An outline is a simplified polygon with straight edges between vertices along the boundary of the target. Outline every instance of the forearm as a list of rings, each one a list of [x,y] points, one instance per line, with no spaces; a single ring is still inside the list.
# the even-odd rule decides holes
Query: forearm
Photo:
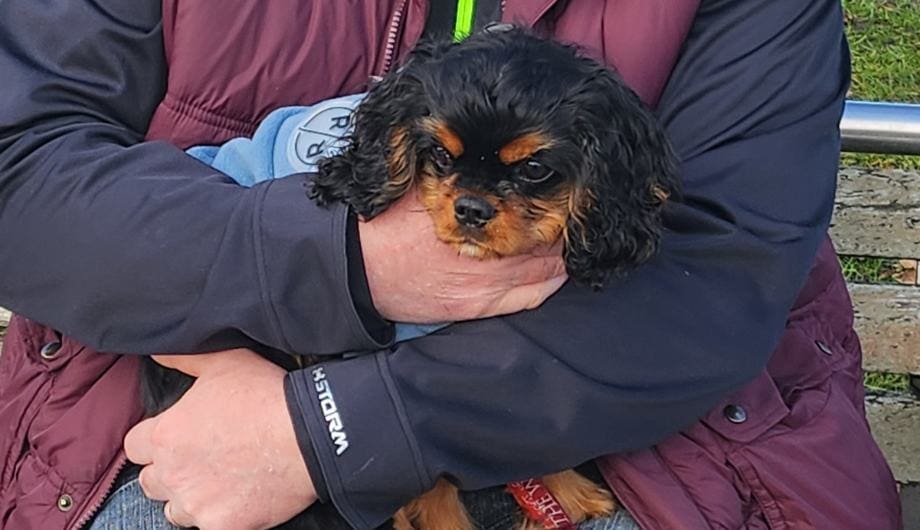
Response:
[[[690,425],[726,394],[754,377],[762,368],[781,328],[785,310],[777,310],[764,322],[767,302],[757,294],[761,287],[737,277],[718,278],[731,267],[717,268],[709,279],[696,278],[691,291],[679,285],[683,271],[659,261],[611,293],[594,294],[568,285],[537,311],[487,321],[458,324],[432,336],[399,345],[393,353],[322,365],[322,372],[304,371],[289,375],[288,385],[297,389],[294,396],[320,466],[329,495],[349,521],[361,528],[371,528],[405,501],[428,489],[439,476],[451,476],[464,489],[476,489],[571,467],[600,455],[647,447]],[[675,290],[699,302],[680,305],[668,303]],[[729,288],[751,295],[728,298],[721,290]],[[653,281],[658,288],[643,287]]]
[[[143,142],[143,132],[164,90],[166,72],[158,3],[61,1],[41,8],[31,2],[12,0],[0,4],[0,69],[6,77],[0,95],[0,230],[5,244],[0,248],[0,303],[104,351],[144,353],[204,351],[259,344],[287,352],[322,353],[380,347],[364,330],[351,301],[345,245],[348,218],[344,208],[321,210],[305,198],[303,177],[294,177],[246,190],[167,144]]]

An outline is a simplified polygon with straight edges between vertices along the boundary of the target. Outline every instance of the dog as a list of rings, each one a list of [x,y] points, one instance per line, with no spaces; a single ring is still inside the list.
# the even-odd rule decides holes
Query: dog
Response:
[[[466,256],[483,259],[524,253],[563,237],[566,272],[575,281],[599,290],[608,280],[648,260],[656,253],[660,238],[662,205],[679,190],[675,157],[666,136],[651,113],[614,71],[580,54],[573,48],[514,29],[476,35],[460,43],[430,42],[415,49],[405,64],[374,87],[355,113],[354,130],[345,151],[322,162],[310,196],[322,205],[343,201],[364,219],[372,219],[415,186],[433,220],[438,237]]]
[[[566,271],[573,281],[597,290],[652,257],[659,247],[663,204],[679,195],[676,157],[659,123],[614,71],[581,54],[576,48],[538,37],[520,29],[478,34],[460,43],[432,42],[417,47],[403,66],[376,85],[355,112],[353,133],[344,152],[322,161],[310,196],[321,205],[343,202],[366,221],[373,218],[414,188],[431,217],[438,237],[466,257],[485,259],[521,254],[563,239]],[[433,489],[401,510],[393,520],[396,530],[473,530],[454,486],[442,478]],[[574,522],[611,513],[616,509],[610,493],[571,470],[544,477],[543,481]]]
[[[596,291],[654,256],[660,243],[663,205],[679,197],[676,157],[659,123],[615,72],[569,46],[514,28],[477,34],[460,43],[430,42],[420,44],[400,67],[375,84],[353,114],[353,127],[344,150],[321,161],[308,196],[322,206],[343,202],[364,220],[371,220],[410,191],[417,190],[419,200],[431,216],[437,237],[469,258],[490,259],[524,253],[563,240],[563,257],[569,278]],[[456,486],[441,478],[432,490],[409,503],[393,517],[395,530],[472,530],[474,526],[460,500]],[[571,469],[541,479],[574,523],[616,511],[612,494]],[[191,379],[146,360],[142,374],[145,405],[149,413],[159,412],[178,399],[191,384]],[[522,528],[537,528],[535,521],[522,521]],[[283,528],[297,528],[296,518]]]

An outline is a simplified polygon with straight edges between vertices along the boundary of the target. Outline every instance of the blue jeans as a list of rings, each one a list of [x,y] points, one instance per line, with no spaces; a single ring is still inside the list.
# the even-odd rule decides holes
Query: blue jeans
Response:
[[[89,526],[87,530],[179,530],[166,521],[163,511],[164,503],[148,499],[143,493],[137,479],[138,469],[132,468],[122,473],[107,501]],[[503,488],[492,488],[484,490],[461,493],[464,503],[479,530],[515,530],[520,513],[513,499],[505,493]],[[308,526],[298,525],[297,530],[349,530],[350,528],[335,511],[331,504],[318,505],[311,508]],[[610,518],[596,519],[579,524],[579,530],[641,530],[625,510],[620,510]],[[302,522],[305,518],[297,518]],[[383,529],[390,528],[386,524]]]
[[[138,467],[129,467],[120,474],[111,492],[100,510],[89,525],[88,530],[126,530],[130,529],[145,530],[175,530],[178,528],[168,523],[164,515],[164,503],[151,500],[146,497],[140,487],[138,479]]]

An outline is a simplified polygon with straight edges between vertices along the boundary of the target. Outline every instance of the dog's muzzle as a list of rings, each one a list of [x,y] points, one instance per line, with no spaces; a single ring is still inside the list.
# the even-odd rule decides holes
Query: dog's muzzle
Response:
[[[467,195],[459,198],[455,201],[454,207],[456,220],[462,226],[473,228],[483,228],[495,215],[495,208],[487,201],[479,197]]]

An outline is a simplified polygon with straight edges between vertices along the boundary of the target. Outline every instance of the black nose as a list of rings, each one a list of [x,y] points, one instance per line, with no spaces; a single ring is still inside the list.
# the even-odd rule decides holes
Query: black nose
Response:
[[[463,196],[455,201],[455,216],[458,222],[462,225],[474,228],[480,228],[489,222],[495,216],[495,209],[485,200],[481,198],[473,196]]]

